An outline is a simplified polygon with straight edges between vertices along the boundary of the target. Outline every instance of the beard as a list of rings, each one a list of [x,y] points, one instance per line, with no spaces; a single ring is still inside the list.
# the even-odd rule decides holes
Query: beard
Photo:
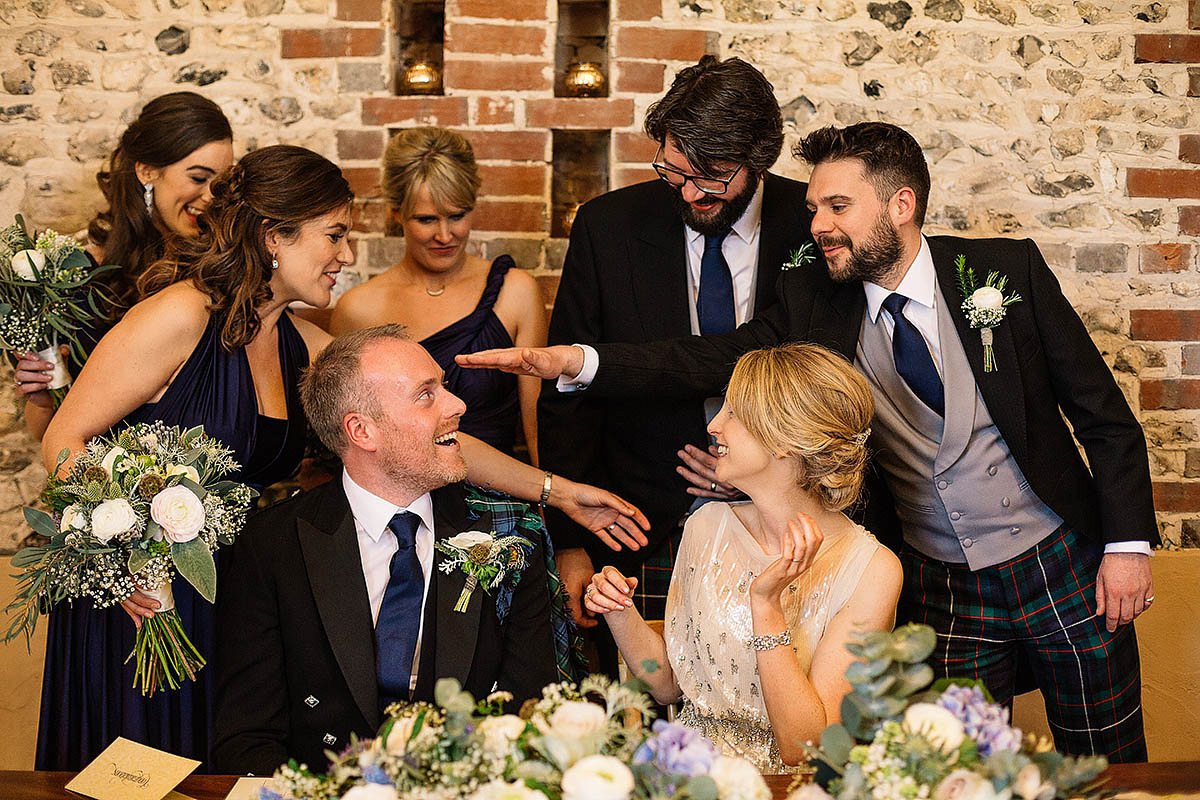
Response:
[[[848,253],[841,268],[836,270],[832,263],[827,262],[830,277],[838,283],[863,282],[882,283],[887,276],[895,270],[903,256],[903,246],[898,232],[887,217],[881,214],[869,234],[857,244],[845,235],[823,235],[818,237],[817,243],[819,247],[840,246],[845,247]]]
[[[675,209],[685,224],[690,228],[706,236],[718,235],[729,230],[732,226],[745,212],[757,189],[758,180],[748,181],[746,185],[738,194],[731,197],[716,198],[715,210],[703,216],[683,198],[681,189],[673,189],[670,194]]]

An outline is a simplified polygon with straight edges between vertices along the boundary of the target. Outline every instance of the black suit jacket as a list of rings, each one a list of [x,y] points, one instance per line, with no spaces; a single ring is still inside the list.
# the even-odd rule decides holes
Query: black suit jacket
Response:
[[[968,239],[941,236],[928,238],[937,276],[984,402],[1022,472],[1038,496],[1067,523],[1102,542],[1143,540],[1159,544],[1144,434],[1101,356],[1032,240]],[[824,265],[820,263],[784,272],[778,286],[779,303],[728,335],[671,340],[647,346],[607,345],[600,347],[600,370],[588,391],[598,394],[663,392],[674,396],[695,396],[716,390],[728,380],[732,363],[746,350],[797,340],[818,342],[853,360],[866,303],[861,283],[839,284],[830,280]],[[994,269],[1009,277],[1009,288],[1022,296],[995,330],[996,371],[984,372],[979,330],[971,329],[962,309],[953,262],[962,253],[980,278]],[[884,527],[886,492],[875,490],[869,524]],[[1087,453],[1087,466],[1077,451],[1076,439]]]
[[[223,572],[217,600],[216,686],[214,768],[216,772],[268,774],[292,757],[320,771],[326,764],[324,751],[344,748],[351,733],[372,737],[380,724],[373,625],[353,517],[339,477],[325,485],[254,515],[233,547],[228,569]],[[415,699],[432,701],[436,679],[452,676],[478,698],[496,688],[512,692],[516,706],[557,679],[543,549],[536,542],[503,625],[497,619],[494,594],[476,589],[465,614],[452,611],[466,578],[459,569],[448,575],[436,569],[444,555],[437,550],[426,605]],[[495,525],[489,513],[472,519],[465,504],[463,484],[453,484],[432,493],[437,540],[468,530],[492,530]]]
[[[672,204],[671,188],[657,179],[608,193],[585,204],[575,218],[549,329],[549,343],[647,342],[690,334],[688,275],[683,222]],[[702,396],[598,397],[589,392],[564,395],[550,382],[544,386],[538,408],[540,458],[542,467],[569,477],[608,488],[641,508],[651,522],[651,547],[671,533],[693,498],[686,493],[687,482],[676,473],[677,451],[688,443],[703,447],[708,442]],[[754,309],[762,310],[774,302],[774,284],[789,253],[809,240],[810,217],[805,206],[806,184],[767,174],[764,182]],[[550,513],[549,522],[555,548],[587,547],[596,565],[614,563],[625,570],[642,560],[638,552],[613,553],[591,534],[559,513]]]

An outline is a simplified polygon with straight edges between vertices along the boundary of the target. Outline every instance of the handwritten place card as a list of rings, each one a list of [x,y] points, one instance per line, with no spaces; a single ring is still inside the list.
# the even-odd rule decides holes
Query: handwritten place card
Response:
[[[171,754],[119,737],[66,785],[68,790],[100,800],[163,800],[185,778],[199,766],[200,762]]]
[[[241,777],[237,781],[226,798],[226,800],[259,800],[259,788],[266,786],[271,779],[264,777]]]

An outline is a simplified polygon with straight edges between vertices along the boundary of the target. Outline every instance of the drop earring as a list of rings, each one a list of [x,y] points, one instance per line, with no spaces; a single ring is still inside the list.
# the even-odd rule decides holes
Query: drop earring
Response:
[[[144,185],[144,193],[143,197],[145,206],[148,213],[152,212],[153,204],[153,185],[149,182]]]
[[[272,270],[277,270],[279,266],[277,259],[277,257],[273,255],[271,265]]]

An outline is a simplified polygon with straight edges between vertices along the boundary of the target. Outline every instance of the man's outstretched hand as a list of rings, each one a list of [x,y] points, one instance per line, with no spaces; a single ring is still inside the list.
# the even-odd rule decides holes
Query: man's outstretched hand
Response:
[[[507,348],[486,350],[468,354],[460,354],[454,358],[460,366],[467,368],[491,368],[519,375],[533,376],[542,379],[556,379],[562,376],[572,380],[583,370],[584,356],[581,348],[571,345],[558,345],[544,348]]]

